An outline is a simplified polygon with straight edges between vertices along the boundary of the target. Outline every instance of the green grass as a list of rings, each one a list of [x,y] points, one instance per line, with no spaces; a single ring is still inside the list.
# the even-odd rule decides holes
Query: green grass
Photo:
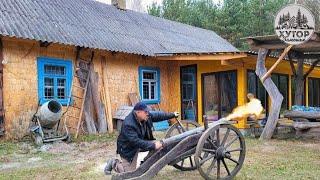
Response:
[[[3,155],[8,155],[13,153],[17,151],[18,149],[18,147],[16,143],[8,142],[0,142],[0,156]]]
[[[92,141],[99,142],[110,142],[115,141],[118,135],[117,133],[112,133],[114,134],[103,134],[99,135],[101,134],[95,135],[83,135],[78,137],[77,139],[73,138],[72,139],[73,141],[77,143],[82,142],[94,142]]]
[[[116,135],[109,136],[81,136],[76,142],[76,144],[84,141],[89,143],[93,142],[94,146],[83,151],[79,151],[79,154],[75,153],[72,154],[68,153],[55,154],[47,152],[36,152],[24,154],[19,154],[20,145],[16,143],[2,142],[0,145],[0,157],[5,157],[9,158],[9,162],[19,163],[24,162],[25,164],[19,168],[12,168],[1,171],[1,165],[5,163],[5,158],[2,162],[0,158],[0,179],[43,179],[45,176],[45,179],[98,179],[111,178],[104,176],[100,167],[105,161],[106,154],[114,153],[115,149],[115,145],[108,145],[109,142],[114,142]],[[268,180],[279,179],[283,180],[300,179],[319,179],[320,175],[320,142],[293,140],[273,140],[266,142],[262,142],[257,139],[250,138],[246,138],[246,146],[247,150],[245,162],[242,168],[235,179],[240,180],[254,179]],[[196,170],[194,171],[184,172],[177,170],[171,166],[165,166],[154,179],[200,179],[200,173]],[[33,157],[41,159],[35,163],[31,164],[26,163],[28,159]],[[95,156],[89,157],[94,152],[98,152]],[[96,146],[97,143],[106,145],[104,146]]]

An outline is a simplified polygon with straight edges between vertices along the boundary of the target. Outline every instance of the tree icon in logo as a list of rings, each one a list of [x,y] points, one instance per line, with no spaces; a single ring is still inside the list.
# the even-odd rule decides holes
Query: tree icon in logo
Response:
[[[281,9],[278,13],[275,20],[275,30],[280,39],[285,42],[289,44],[295,45],[303,43],[309,40],[313,33],[315,28],[315,22],[314,18],[312,14],[309,10],[304,7],[300,5],[290,5]]]

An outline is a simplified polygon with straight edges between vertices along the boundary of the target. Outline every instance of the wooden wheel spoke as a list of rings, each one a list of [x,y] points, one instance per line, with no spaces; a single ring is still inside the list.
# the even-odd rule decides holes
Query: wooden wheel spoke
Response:
[[[184,158],[181,162],[181,167],[183,167],[184,161],[185,160]]]
[[[217,160],[218,159],[214,158],[207,170],[207,172],[208,176],[211,172],[214,166],[217,161]]]
[[[213,142],[212,141],[212,140],[208,138],[207,141],[211,144],[212,144],[215,149],[218,149],[217,145]]]
[[[204,153],[205,152],[214,153],[217,151],[211,149],[203,148]]]
[[[221,144],[223,147],[229,135],[230,131],[230,129],[228,128],[224,137],[221,143]]]
[[[224,159],[222,159],[223,164],[229,176],[230,174],[229,168],[228,168],[226,163]]]
[[[183,130],[181,126],[177,126],[177,129],[179,134],[183,133]],[[182,133],[181,131],[182,129]]]
[[[225,145],[225,148],[228,148],[232,143],[238,139],[238,136],[235,137],[229,142]]]
[[[210,159],[215,157],[215,154],[212,154],[204,158],[200,161],[200,164],[202,164],[209,160]]]
[[[216,131],[217,142],[217,146],[220,146],[220,138],[219,127]]]
[[[225,157],[238,165],[240,163],[231,157]]]
[[[193,167],[193,162],[191,156],[189,158],[191,167]]]
[[[244,162],[246,148],[245,144],[244,139],[240,131],[235,127],[229,124],[220,124],[207,129],[200,138],[196,150],[194,157],[195,165],[204,179],[233,179],[240,170]]]
[[[225,152],[231,153],[229,152],[242,151],[242,148],[238,148],[236,149],[228,150]]]
[[[220,179],[220,160],[218,160],[217,163],[217,179]]]

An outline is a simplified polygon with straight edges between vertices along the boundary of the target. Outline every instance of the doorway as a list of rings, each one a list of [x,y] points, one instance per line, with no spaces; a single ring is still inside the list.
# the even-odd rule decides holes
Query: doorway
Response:
[[[180,69],[180,76],[181,96],[181,115],[182,119],[195,121],[197,118],[197,69],[197,65],[189,65],[187,66],[182,66]]]
[[[209,121],[216,121],[221,118],[227,116],[237,105],[237,70],[231,71],[218,72],[202,74],[202,99],[203,105],[202,107],[203,115],[206,115]]]

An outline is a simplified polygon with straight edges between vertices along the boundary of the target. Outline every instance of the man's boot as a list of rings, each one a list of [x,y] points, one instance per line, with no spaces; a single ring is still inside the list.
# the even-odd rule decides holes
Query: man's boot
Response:
[[[115,167],[116,159],[113,158],[108,160],[106,165],[104,169],[104,173],[107,175],[110,175],[113,168]]]

